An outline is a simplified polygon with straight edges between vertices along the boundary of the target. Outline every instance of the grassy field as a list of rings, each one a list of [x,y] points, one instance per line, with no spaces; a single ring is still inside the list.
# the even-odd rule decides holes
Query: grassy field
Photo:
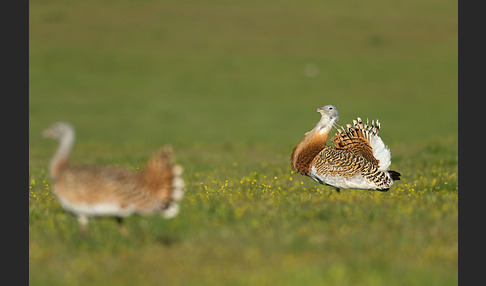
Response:
[[[77,3],[54,1],[31,1],[29,5],[29,275],[30,285],[458,285],[458,218],[457,3],[453,1],[328,1],[84,1]],[[40,131],[56,120],[70,121],[76,128],[77,138],[71,159],[73,164],[111,164],[133,169],[142,166],[151,153],[164,144],[172,144],[178,160],[184,167],[187,187],[180,214],[170,221],[155,217],[132,216],[126,220],[129,236],[121,236],[113,219],[91,220],[89,236],[80,238],[76,219],[61,208],[52,193],[46,169],[58,143],[41,138]],[[289,157],[292,149],[319,120],[315,108],[332,103],[340,112],[339,124],[344,125],[357,117],[381,120],[381,136],[392,152],[392,169],[400,172],[403,178],[386,193],[342,189],[341,194],[290,171]]]

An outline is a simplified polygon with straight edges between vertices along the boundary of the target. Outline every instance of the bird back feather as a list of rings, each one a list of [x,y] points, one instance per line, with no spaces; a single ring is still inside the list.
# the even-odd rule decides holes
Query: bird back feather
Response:
[[[334,145],[337,149],[350,151],[365,158],[366,160],[374,165],[381,171],[387,170],[391,163],[391,156],[390,151],[378,135],[380,128],[380,124],[378,120],[374,121],[373,120],[370,126],[369,123],[363,124],[362,120],[358,116],[357,120],[353,120],[353,125],[347,123],[347,130],[343,128],[343,131],[338,128],[338,133],[333,136],[331,140],[333,141]]]

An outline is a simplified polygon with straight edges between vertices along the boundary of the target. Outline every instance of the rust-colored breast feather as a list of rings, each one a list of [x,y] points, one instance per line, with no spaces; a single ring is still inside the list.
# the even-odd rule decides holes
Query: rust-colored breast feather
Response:
[[[62,172],[69,167],[69,158],[67,157],[62,157],[53,164],[51,168],[51,175],[54,180],[57,179]]]
[[[294,147],[291,157],[291,165],[294,170],[299,173],[303,175],[308,175],[311,164],[313,160],[326,145],[328,133],[319,134],[316,132],[309,132],[305,137],[298,145]]]

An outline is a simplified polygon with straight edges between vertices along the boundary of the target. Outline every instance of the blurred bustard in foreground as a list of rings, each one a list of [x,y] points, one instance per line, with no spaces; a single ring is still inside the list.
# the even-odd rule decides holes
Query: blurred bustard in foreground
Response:
[[[355,188],[387,191],[393,185],[395,180],[400,180],[400,173],[388,169],[391,163],[391,152],[378,135],[380,125],[379,121],[364,124],[359,117],[353,121],[353,125],[347,123],[347,129],[337,129],[338,133],[332,137],[333,146],[325,145],[330,132],[339,117],[337,109],[332,105],[327,105],[316,109],[321,115],[321,119],[313,129],[305,134],[304,138],[293,150],[291,157],[291,168],[301,174],[309,177],[322,184],[333,186],[338,192],[342,188]]]
[[[60,144],[56,153],[51,161],[49,173],[53,183],[53,190],[61,205],[68,211],[76,215],[83,233],[87,231],[88,219],[92,217],[105,216],[115,217],[121,226],[122,218],[136,213],[141,214],[152,214],[157,213],[166,218],[171,218],[177,215],[179,211],[178,201],[184,196],[184,182],[182,178],[182,167],[173,163],[173,150],[168,146],[162,147],[150,158],[141,171],[130,170],[119,167],[106,165],[102,166],[69,166],[69,158],[75,137],[74,128],[68,123],[58,121],[42,132],[45,137],[59,140]]]

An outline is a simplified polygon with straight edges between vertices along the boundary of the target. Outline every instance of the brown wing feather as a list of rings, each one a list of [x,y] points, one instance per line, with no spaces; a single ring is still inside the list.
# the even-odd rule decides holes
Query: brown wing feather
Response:
[[[338,175],[345,178],[357,175],[361,175],[367,179],[375,183],[382,191],[387,191],[393,179],[387,176],[385,172],[379,171],[377,165],[375,165],[362,156],[357,156],[353,153],[348,152],[348,149],[344,150],[335,149],[331,146],[326,146],[315,158],[312,162],[312,166],[316,169],[316,173],[322,175]],[[398,172],[398,178],[400,175]]]
[[[356,154],[361,156],[374,165],[378,167],[379,161],[373,155],[373,151],[369,141],[370,136],[370,132],[378,133],[379,129],[378,125],[376,126],[368,126],[364,127],[360,119],[359,118],[357,122],[353,120],[355,126],[347,125],[347,131],[343,133],[339,128],[338,133],[334,135],[331,139],[337,149],[344,150],[348,150]]]

